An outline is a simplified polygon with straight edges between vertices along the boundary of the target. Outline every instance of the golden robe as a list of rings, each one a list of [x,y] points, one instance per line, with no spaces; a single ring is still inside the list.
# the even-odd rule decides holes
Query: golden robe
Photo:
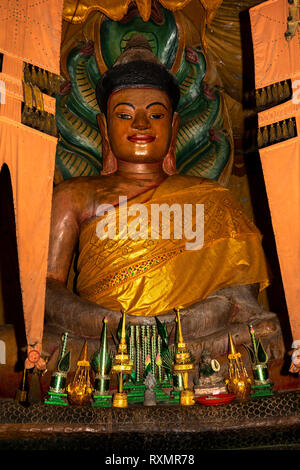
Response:
[[[77,288],[79,295],[108,309],[119,311],[124,310],[127,314],[147,316],[159,315],[176,308],[186,307],[204,299],[214,291],[232,285],[239,285],[259,283],[261,291],[269,284],[267,268],[261,244],[261,236],[258,230],[242,211],[227,189],[220,186],[215,181],[189,176],[176,175],[167,178],[160,186],[134,198],[127,203],[127,210],[134,204],[142,203],[147,210],[148,218],[146,225],[139,221],[140,238],[134,239],[124,236],[124,227],[117,232],[114,238],[100,239],[97,233],[98,224],[105,216],[93,218],[81,230],[79,248]],[[158,235],[151,231],[151,208],[153,204],[178,204],[184,209],[186,204],[193,204],[193,227],[196,227],[196,204],[204,204],[204,243],[200,249],[186,249],[187,240],[184,236],[179,238],[171,224],[170,239],[162,238],[162,219],[159,225],[160,231]],[[118,225],[124,214],[124,207],[118,206],[115,210],[115,218],[106,219],[107,229],[111,228],[110,224]],[[136,216],[130,215],[125,229],[137,221]]]

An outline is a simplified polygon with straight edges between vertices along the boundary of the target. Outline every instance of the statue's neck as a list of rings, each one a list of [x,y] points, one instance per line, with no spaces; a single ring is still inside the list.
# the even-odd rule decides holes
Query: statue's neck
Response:
[[[122,176],[127,179],[140,180],[144,180],[148,182],[154,183],[158,183],[163,181],[167,176],[162,167],[162,162],[142,163],[127,162],[122,160],[118,160],[118,169],[116,173],[117,175]]]

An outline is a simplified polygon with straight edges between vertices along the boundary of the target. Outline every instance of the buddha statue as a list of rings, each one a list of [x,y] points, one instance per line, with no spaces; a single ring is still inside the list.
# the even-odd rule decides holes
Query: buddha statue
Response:
[[[143,37],[134,36],[115,64],[100,79],[96,91],[99,108],[98,122],[102,137],[103,168],[100,176],[78,177],[67,180],[56,186],[54,192],[51,227],[46,296],[46,328],[55,328],[70,332],[70,337],[98,338],[102,327],[103,317],[107,317],[110,331],[116,332],[122,310],[131,324],[155,324],[155,315],[168,324],[174,321],[174,308],[180,308],[184,335],[196,357],[207,346],[216,357],[227,352],[228,328],[233,333],[237,345],[248,341],[248,321],[252,322],[260,333],[272,337],[278,333],[277,315],[266,312],[257,301],[257,293],[268,285],[268,274],[259,231],[244,214],[228,190],[212,180],[198,177],[179,175],[176,171],[176,139],[180,116],[175,112],[181,91],[175,77],[160,63]],[[167,208],[174,222],[167,237],[162,234],[163,219],[156,226],[158,230],[153,232],[153,207]],[[177,228],[189,219],[184,212],[187,207],[192,208],[189,222],[191,238],[177,233]],[[68,276],[74,257],[77,271],[75,293],[68,287]]]
[[[219,362],[212,358],[209,350],[206,349],[202,351],[201,357],[201,361],[199,365],[199,377],[194,379],[194,389],[196,395],[200,395],[215,394],[226,393],[227,391],[225,384],[225,374],[224,367],[221,368]]]

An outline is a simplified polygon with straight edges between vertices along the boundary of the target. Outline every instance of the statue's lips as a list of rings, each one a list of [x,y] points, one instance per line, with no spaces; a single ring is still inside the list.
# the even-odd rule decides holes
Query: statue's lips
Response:
[[[135,143],[144,144],[152,142],[155,140],[155,137],[150,135],[131,135],[133,136],[128,136],[127,139],[128,140],[131,142]]]

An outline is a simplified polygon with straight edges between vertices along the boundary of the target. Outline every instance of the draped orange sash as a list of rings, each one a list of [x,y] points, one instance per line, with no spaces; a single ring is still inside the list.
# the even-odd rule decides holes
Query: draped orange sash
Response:
[[[162,314],[176,307],[186,307],[203,299],[213,291],[231,285],[260,283],[261,290],[268,285],[267,269],[261,243],[261,235],[253,224],[243,213],[228,190],[209,180],[193,177],[176,175],[166,179],[159,187],[129,201],[126,210],[132,209],[134,204],[142,202],[148,215],[146,225],[140,217],[140,237],[135,239],[130,236],[124,236],[124,229],[117,232],[115,238],[99,239],[99,223],[105,216],[95,218],[84,227],[80,236],[80,253],[78,263],[79,274],[77,288],[81,296],[104,307],[115,310],[125,309],[127,314],[149,316]],[[169,207],[176,203],[182,210],[182,220],[184,220],[184,210],[187,204],[193,204],[192,227],[196,228],[196,204],[204,204],[204,237],[202,246],[198,249],[187,249],[189,239],[184,235],[176,239],[175,224],[172,225],[169,238],[165,238],[161,230],[163,220],[159,226],[159,235],[153,229],[153,219],[151,213],[153,205],[166,203]],[[119,225],[120,218],[124,216],[123,209],[120,205],[113,216],[112,212],[107,220],[107,230],[111,229],[113,224]],[[137,218],[130,214],[127,219],[127,230],[136,222]]]

